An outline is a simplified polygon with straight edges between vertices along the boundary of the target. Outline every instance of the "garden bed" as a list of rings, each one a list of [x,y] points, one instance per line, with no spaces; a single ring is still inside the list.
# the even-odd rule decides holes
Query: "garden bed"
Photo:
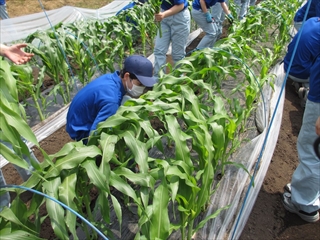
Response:
[[[243,217],[234,213],[239,211],[237,202],[240,203],[243,199],[242,191],[248,186],[249,182],[242,181],[246,175],[244,171],[243,174],[245,175],[240,175],[240,180],[235,179],[231,182],[229,186],[229,181],[225,181],[228,183],[222,187],[223,190],[226,186],[226,189],[230,189],[230,186],[234,186],[236,182],[241,182],[240,193],[235,195],[231,194],[233,197],[232,201],[232,205],[229,210],[225,211],[226,215],[222,214],[218,218],[213,221],[215,222],[209,221],[206,225],[201,233],[198,234],[202,234],[202,238],[207,238],[207,236],[211,236],[215,239],[211,232],[223,238],[231,238],[230,233],[234,234],[233,228],[237,229],[237,223],[240,218],[242,220],[239,222],[244,222]],[[249,163],[247,163],[251,166],[246,166],[247,162],[245,161],[245,165],[250,172],[253,173],[251,170],[259,154],[259,150],[264,142],[264,137],[267,136],[265,131],[268,124],[264,121],[263,121],[262,127],[258,128],[262,131],[262,133],[257,140],[254,136],[248,139],[249,143],[255,145],[255,153],[251,155]],[[261,161],[264,163],[258,166],[261,168],[259,169],[258,179],[263,178],[263,172],[264,174],[268,165],[268,160],[272,159],[269,154],[273,152],[275,141],[273,141],[274,143],[269,145],[266,149],[268,153],[266,157],[266,161]],[[262,94],[263,98],[268,101],[274,97],[278,97],[279,92],[278,89],[282,82],[276,79],[275,84],[275,92],[273,95],[270,91],[270,89],[267,89],[267,92]],[[267,105],[264,100],[262,105],[263,110],[262,111],[266,116],[262,117],[262,118],[266,119],[266,117],[273,112],[274,104],[274,99],[273,102],[271,100],[270,110],[269,107],[269,101]],[[224,207],[228,203],[228,199],[218,193],[214,196],[218,196],[221,198],[222,204],[221,206],[220,205],[212,204],[214,209],[220,208],[218,207]],[[233,180],[234,175],[233,173],[230,177],[227,172],[242,172],[237,170],[233,167],[227,167],[226,171],[224,176],[228,176]],[[235,162],[240,159],[240,164],[242,159],[248,160],[246,156],[239,157],[236,153],[231,155],[231,159]],[[253,191],[255,192],[249,197],[249,203],[255,198],[257,191]],[[241,152],[247,145],[246,143],[237,153]],[[259,180],[254,185],[259,188],[259,183],[261,187]],[[241,225],[237,231],[236,235],[239,235],[239,231],[241,232]],[[279,66],[276,66],[276,75],[278,75]],[[240,95],[237,99],[243,102]],[[273,133],[272,137],[277,137],[277,135]],[[243,135],[242,140],[248,137]],[[201,218],[204,216],[200,213],[199,217]],[[224,177],[221,180],[222,183],[226,177]],[[249,125],[245,125],[246,130]],[[221,225],[221,219],[223,219],[223,223]],[[277,129],[271,129],[276,132]],[[231,225],[236,222],[236,227],[235,225]],[[282,73],[280,71],[280,78]],[[209,96],[204,96],[206,100],[206,98]],[[282,117],[278,115],[277,118]],[[248,150],[243,152],[249,152]],[[210,202],[214,202],[212,199]],[[209,233],[207,230],[205,229],[209,229]],[[206,104],[205,100],[203,103]],[[252,125],[249,129],[253,127]],[[261,113],[261,109],[259,113]],[[211,211],[210,209],[209,207],[209,211]],[[237,219],[233,218],[236,217]],[[272,80],[269,81],[272,82]],[[250,121],[247,122],[250,123]],[[250,209],[250,203],[249,208]],[[177,75],[180,76],[182,75]],[[280,105],[281,107],[281,102]],[[192,156],[195,157],[197,156]],[[226,191],[221,191],[224,192]],[[230,193],[229,196],[230,198]]]

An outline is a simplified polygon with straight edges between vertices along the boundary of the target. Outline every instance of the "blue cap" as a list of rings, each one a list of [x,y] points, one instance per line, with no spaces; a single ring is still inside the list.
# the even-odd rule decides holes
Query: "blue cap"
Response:
[[[157,84],[156,78],[153,77],[153,66],[151,61],[144,57],[139,55],[132,55],[125,59],[124,66],[124,71],[127,72],[134,74],[137,78],[143,85],[147,87],[152,87],[156,82]]]

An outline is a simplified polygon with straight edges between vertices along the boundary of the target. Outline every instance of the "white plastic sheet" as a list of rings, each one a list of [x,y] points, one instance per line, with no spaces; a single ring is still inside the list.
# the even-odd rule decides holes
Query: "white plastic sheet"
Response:
[[[1,33],[0,38],[0,42],[7,44],[19,41],[25,39],[29,35],[39,30],[45,30],[49,29],[53,26],[61,22],[66,23],[71,23],[79,20],[92,19],[97,19],[101,20],[106,19],[114,15],[131,1],[123,0],[115,0],[107,5],[101,8],[97,9],[92,9],[78,8],[69,6],[65,6],[61,8],[42,12],[3,20],[0,21],[0,27]]]

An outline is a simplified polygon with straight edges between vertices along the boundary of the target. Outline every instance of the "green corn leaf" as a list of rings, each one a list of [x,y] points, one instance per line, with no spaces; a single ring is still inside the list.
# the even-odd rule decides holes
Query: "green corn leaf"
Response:
[[[137,197],[135,192],[130,185],[126,182],[120,177],[118,175],[111,171],[109,176],[110,186],[112,186],[124,194],[132,198],[136,203],[140,203],[140,202]]]
[[[190,158],[190,151],[187,145],[186,140],[192,138],[186,134],[182,131],[181,130],[176,118],[174,116],[170,115],[166,115],[165,118],[167,122],[168,126],[168,130],[171,136],[175,143],[175,152],[176,156],[175,157],[177,160],[181,160],[185,162],[189,166],[193,166],[193,165]]]
[[[24,229],[30,233],[37,235],[38,233],[32,229],[30,228],[28,228],[28,226],[20,221],[19,219],[11,209],[7,207],[4,207],[0,213],[0,217],[9,221],[17,225],[18,226],[20,226],[20,229]],[[2,235],[0,235],[1,236],[1,240],[2,240]]]
[[[169,193],[168,188],[165,182],[166,181],[162,181],[155,191],[152,206],[152,212],[150,230],[150,239],[167,239],[169,235],[170,224],[168,211]]]
[[[193,234],[195,233],[205,225],[207,221],[208,222],[211,219],[213,219],[217,217],[220,213],[220,212],[229,208],[231,206],[229,205],[227,206],[226,206],[217,210],[217,211],[212,214],[208,216],[199,223],[195,229],[193,229]]]
[[[73,200],[77,198],[77,196],[75,190],[76,187],[77,175],[78,174],[74,173],[70,175],[69,175],[63,180],[62,184],[58,187],[59,197],[64,204],[65,204],[75,211],[77,211],[77,207]],[[76,216],[73,212],[67,211],[66,216],[66,221],[65,221],[71,234],[75,237],[77,236],[75,229],[76,229]]]
[[[44,238],[39,238],[38,235],[37,237],[38,233],[34,234],[31,234],[30,232],[19,230],[8,233],[4,233],[3,231],[0,231],[1,240],[10,240],[15,239],[32,240],[44,240]]]
[[[86,169],[86,173],[87,173],[92,183],[98,188],[102,191],[104,191],[110,193],[110,190],[108,185],[106,184],[108,176],[101,172],[99,170],[94,159],[90,159],[86,160],[80,165]]]
[[[101,150],[96,146],[86,146],[84,147],[71,149],[73,150],[67,155],[58,159],[56,161],[54,166],[49,169],[44,177],[47,179],[51,177],[53,177],[58,176],[63,169],[71,169],[77,167],[87,158],[92,158],[96,156],[101,155]]]
[[[110,195],[111,197],[112,202],[114,210],[116,214],[119,224],[120,228],[120,232],[121,232],[122,220],[122,211],[121,206],[116,197],[112,195]]]
[[[65,220],[64,222],[65,216],[65,212],[62,206],[55,202],[50,199],[46,198],[46,208],[48,213],[50,217],[52,227],[57,237],[61,239],[68,239],[69,235],[67,230]],[[61,185],[61,181],[59,177],[54,179],[43,183],[43,185],[46,194],[53,198],[58,199],[59,194],[58,193],[59,186]]]

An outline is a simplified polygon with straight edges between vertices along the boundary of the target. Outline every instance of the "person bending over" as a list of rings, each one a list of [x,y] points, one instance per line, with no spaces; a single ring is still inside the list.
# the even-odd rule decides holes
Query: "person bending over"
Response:
[[[98,124],[116,113],[122,102],[124,95],[127,94],[133,97],[138,97],[142,95],[146,87],[151,87],[156,84],[156,80],[153,76],[153,67],[151,61],[142,56],[136,55],[132,55],[125,59],[123,68],[121,71],[117,71],[103,75],[92,81],[79,91],[73,99],[70,105],[67,115],[66,130],[71,138],[77,141],[81,140],[86,144],[89,136],[92,131],[95,131]]]

